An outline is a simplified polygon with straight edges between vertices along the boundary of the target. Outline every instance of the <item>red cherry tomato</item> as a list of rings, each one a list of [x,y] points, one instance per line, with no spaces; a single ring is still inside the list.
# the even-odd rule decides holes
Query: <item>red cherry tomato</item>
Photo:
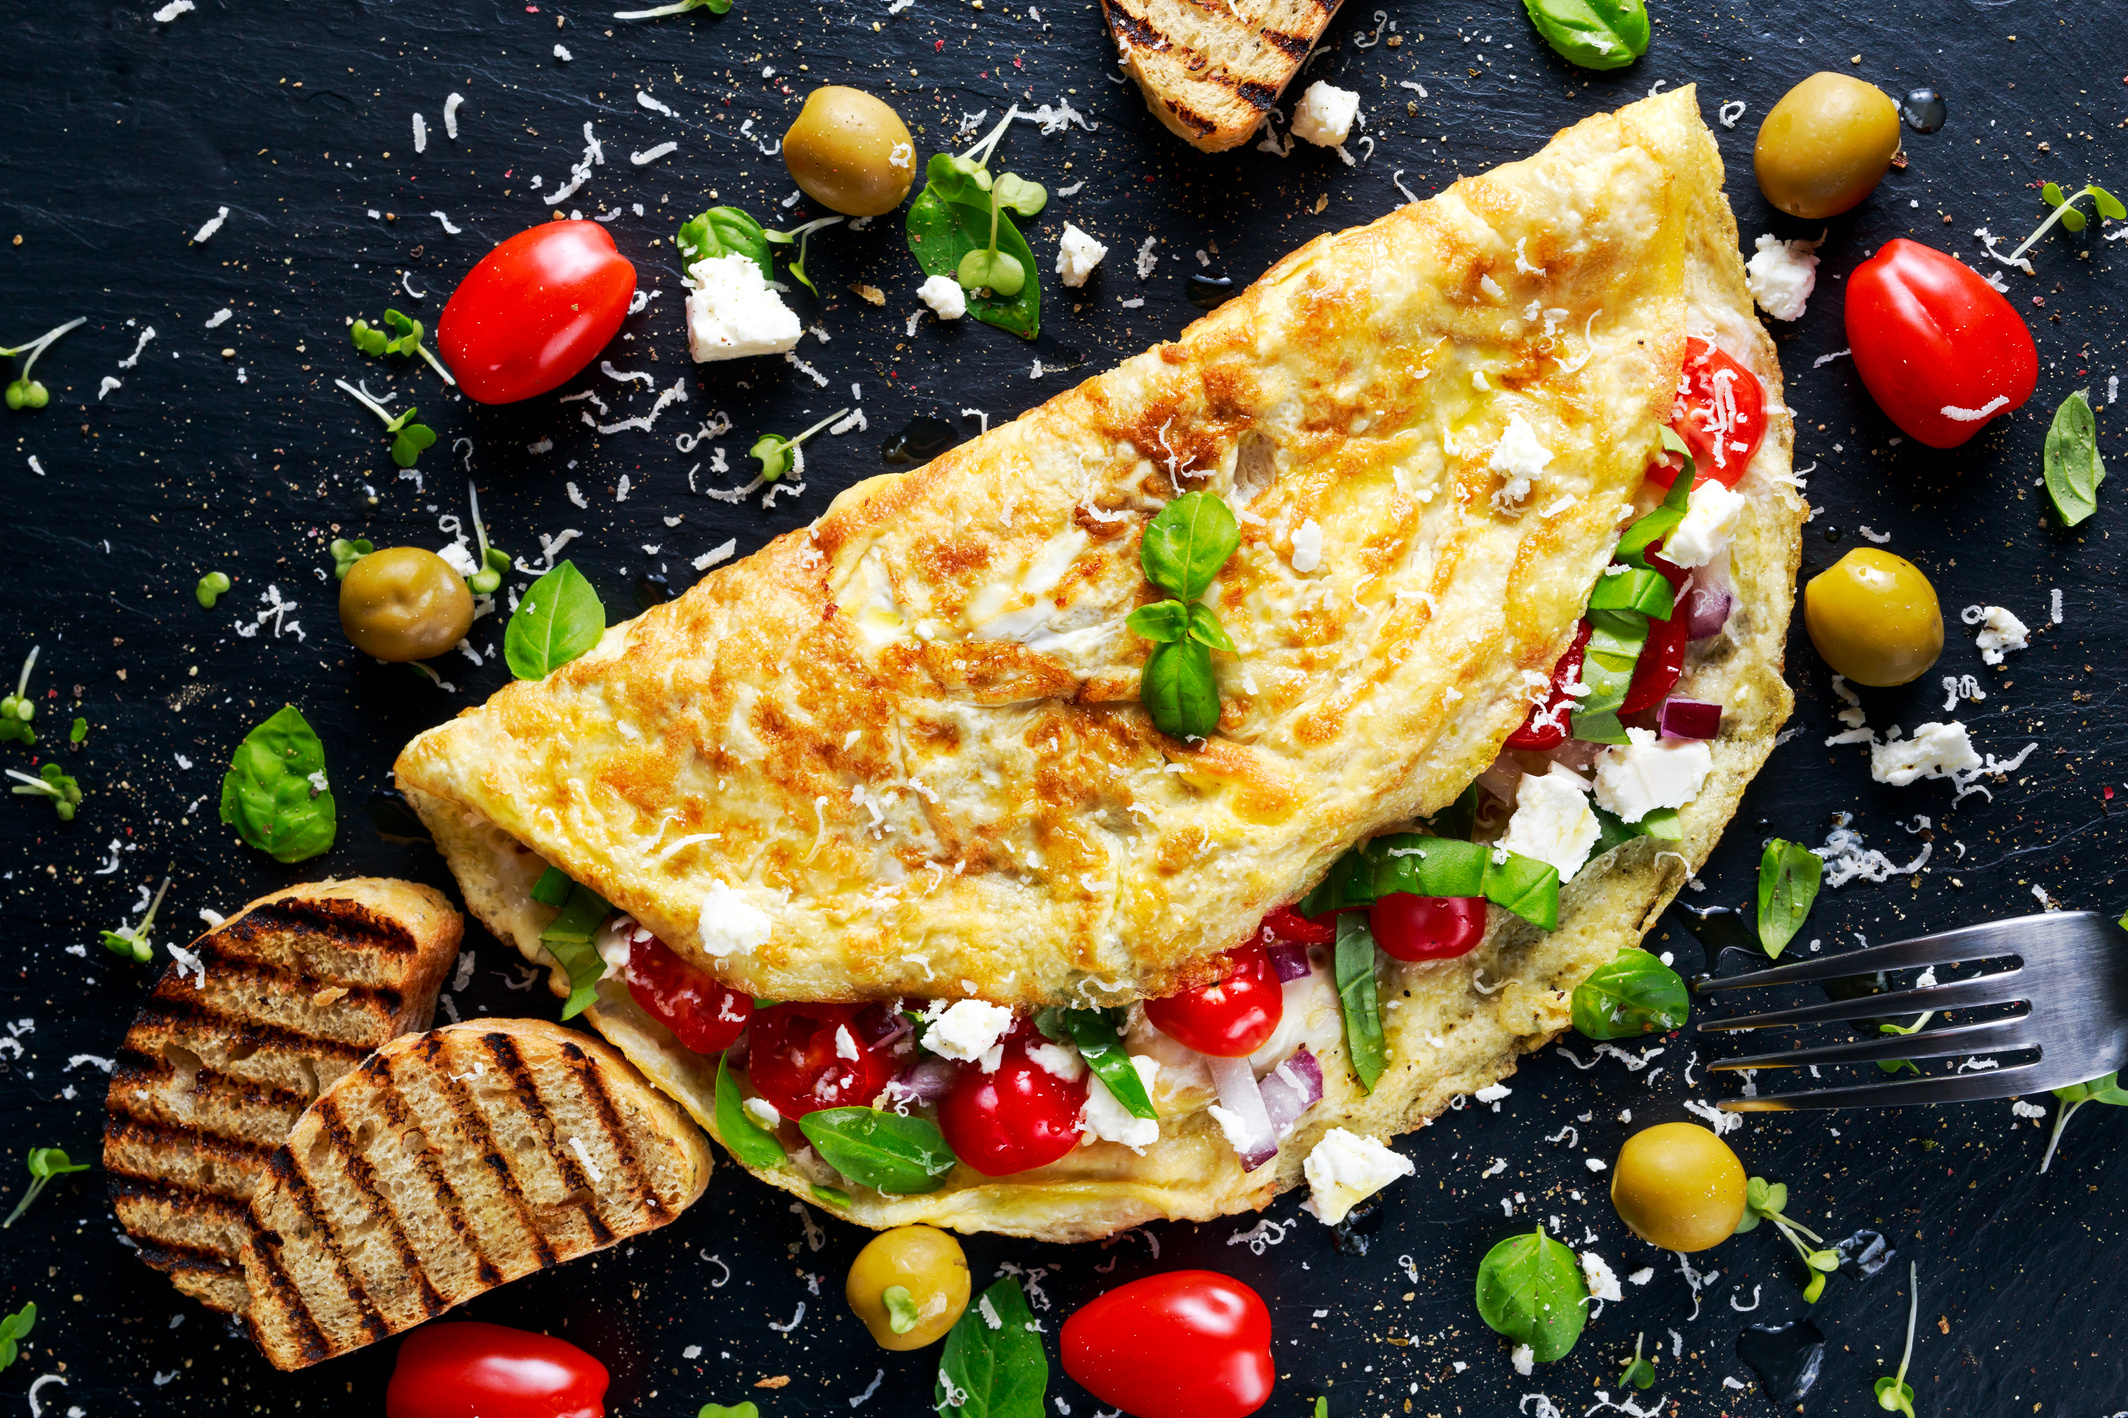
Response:
[[[962,1161],[987,1176],[1004,1176],[1047,1165],[1070,1153],[1079,1143],[1078,1122],[1085,1105],[1087,1082],[1068,1082],[1033,1061],[1025,1050],[1032,1037],[1023,1030],[1008,1038],[998,1069],[985,1074],[977,1063],[965,1065],[951,1090],[938,1105],[937,1121],[944,1138]]]
[[[1765,432],[1764,395],[1760,381],[1743,365],[1705,340],[1690,337],[1670,426],[1691,449],[1698,477],[1713,477],[1731,488],[1741,479]],[[1671,486],[1682,464],[1668,457],[1649,469],[1648,478],[1665,488]]]
[[[1902,238],[1893,240],[1854,271],[1847,284],[1845,325],[1856,368],[1871,396],[1902,431],[1922,443],[1940,449],[1962,445],[1997,413],[2019,408],[2034,392],[2038,370],[2035,345],[2027,326],[2010,302],[1972,269],[1944,253]]]
[[[436,324],[436,339],[444,359],[469,398],[489,405],[521,401],[554,389],[584,369],[618,332],[635,290],[636,274],[603,226],[586,220],[552,222],[518,233],[489,252],[457,286]]]
[[[410,1333],[400,1347],[385,1399],[386,1418],[603,1418],[609,1373],[597,1359],[565,1340],[480,1321],[428,1324]]]
[[[1269,1312],[1256,1291],[1216,1271],[1184,1270],[1145,1277],[1104,1293],[1067,1319],[1059,1336],[1064,1371],[1103,1403],[1116,1405],[1135,1418],[1244,1418],[1260,1409],[1271,1395],[1275,1378]]]
[[[1523,725],[1505,739],[1505,748],[1545,752],[1566,742],[1570,727],[1570,713],[1576,701],[1566,690],[1578,682],[1592,628],[1589,622],[1582,620],[1568,649],[1555,666],[1549,696],[1544,703],[1533,706]]]
[[[1336,932],[1333,920],[1317,921],[1303,916],[1291,905],[1277,907],[1263,919],[1262,928],[1279,940],[1305,945],[1334,945]]]
[[[897,1072],[901,1053],[906,1052],[906,1031],[878,1004],[790,1003],[761,1008],[752,1014],[747,1070],[752,1087],[789,1119],[827,1108],[869,1105]]]
[[[1376,943],[1391,957],[1408,962],[1452,958],[1466,954],[1478,944],[1483,935],[1487,918],[1485,898],[1428,897],[1405,893],[1394,893],[1378,898],[1369,909],[1369,921]]]
[[[1649,617],[1647,635],[1619,714],[1631,714],[1655,707],[1668,697],[1681,676],[1689,640],[1688,618],[1679,604],[1667,621]],[[1688,573],[1649,550],[1647,564],[1668,579],[1674,593],[1680,592]]]
[[[669,1028],[686,1048],[701,1054],[717,1054],[729,1047],[746,1026],[753,1005],[748,995],[727,988],[709,974],[683,960],[650,931],[637,926],[631,938],[629,961],[624,973],[632,998]]]
[[[1215,1057],[1242,1057],[1262,1046],[1277,1029],[1283,1013],[1283,988],[1263,946],[1250,944],[1227,954],[1231,972],[1219,981],[1145,1003],[1147,1017],[1158,1029],[1190,1048]]]

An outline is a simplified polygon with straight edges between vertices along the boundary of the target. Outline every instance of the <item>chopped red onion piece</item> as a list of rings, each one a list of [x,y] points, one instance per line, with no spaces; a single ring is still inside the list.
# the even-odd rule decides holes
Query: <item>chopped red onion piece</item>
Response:
[[[1283,983],[1307,976],[1311,970],[1307,947],[1301,944],[1275,939],[1266,942],[1266,952],[1279,981]]]
[[[1232,1116],[1229,1136],[1246,1171],[1253,1171],[1275,1156],[1277,1143],[1264,1098],[1247,1057],[1227,1058],[1205,1056],[1219,1094],[1221,1107]]]
[[[1289,1134],[1300,1115],[1323,1096],[1324,1086],[1322,1068],[1310,1049],[1303,1046],[1259,1082],[1259,1091],[1264,1101],[1275,1141],[1281,1141]]]
[[[960,1071],[952,1061],[928,1056],[906,1069],[886,1087],[889,1104],[905,1102],[914,1105],[935,1106],[951,1089]]]
[[[1689,641],[1704,639],[1720,633],[1734,609],[1735,599],[1726,585],[1703,583],[1703,572],[1695,574],[1681,601]]]
[[[1720,704],[1703,701],[1674,698],[1664,701],[1660,713],[1660,732],[1663,737],[1708,740],[1716,738],[1719,734],[1723,710]]]

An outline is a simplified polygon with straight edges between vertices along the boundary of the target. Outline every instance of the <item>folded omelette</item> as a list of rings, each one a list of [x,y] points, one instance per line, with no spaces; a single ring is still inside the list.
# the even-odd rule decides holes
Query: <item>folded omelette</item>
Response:
[[[1563,1029],[1574,985],[1640,936],[1711,849],[1793,702],[1779,673],[1803,520],[1775,351],[1752,313],[1716,149],[1689,87],[1578,123],[1537,154],[1300,249],[1186,332],[916,470],[852,486],[816,521],[607,634],[588,655],[415,738],[397,769],[482,922],[537,962],[553,911],[530,890],[554,866],[732,989],[779,1000],[987,1001],[1016,1010],[1127,1005],[1202,983],[1271,910],[1301,898],[1353,845],[1441,811],[1503,758],[1502,743],[1540,701],[1625,527],[1663,495],[1645,480],[1676,410],[1689,336],[1710,344],[1760,381],[1766,426],[1737,482],[1726,625],[1692,644],[1676,695],[1724,706],[1704,783],[1678,813],[1677,839],[1638,837],[1571,873],[1549,932],[1494,907],[1479,947],[1458,959],[1378,967],[1388,1066],[1370,1093],[1354,1079],[1321,970],[1286,985],[1291,1038],[1319,1060],[1322,1092],[1262,1165],[1245,1167],[1189,1059],[1163,1073],[1156,1141],[1089,1141],[1050,1166],[998,1179],[960,1167],[936,1191],[898,1197],[836,1179],[805,1151],[759,1174],[869,1226],[920,1222],[1072,1240],[1261,1206],[1300,1178],[1303,1159],[1331,1127],[1377,1136],[1409,1131]],[[1236,644],[1217,655],[1218,731],[1189,742],[1161,734],[1137,699],[1149,643],[1124,627],[1130,610],[1160,597],[1139,569],[1139,536],[1167,501],[1192,490],[1218,495],[1239,517],[1240,544],[1205,597]],[[610,970],[588,1013],[602,1031],[716,1133],[715,1059],[687,1051]]]

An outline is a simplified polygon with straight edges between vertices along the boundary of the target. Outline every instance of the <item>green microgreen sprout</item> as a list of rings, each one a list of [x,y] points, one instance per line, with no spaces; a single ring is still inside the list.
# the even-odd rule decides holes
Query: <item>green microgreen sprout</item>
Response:
[[[34,776],[12,769],[6,770],[7,775],[18,780],[19,784],[10,791],[15,795],[40,796],[50,800],[61,821],[73,821],[83,795],[77,781],[62,771],[57,763],[48,761],[40,767],[38,775]]]
[[[36,361],[47,348],[68,332],[85,323],[86,317],[77,318],[51,330],[33,341],[11,348],[0,348],[0,357],[22,357],[23,363],[17,377],[5,387],[4,402],[9,410],[42,409],[49,403],[49,392],[45,386],[31,377],[31,371]]]
[[[1911,1261],[1909,1279],[1910,1305],[1904,1352],[1896,1375],[1878,1379],[1873,1389],[1880,1407],[1883,1411],[1901,1413],[1907,1418],[1914,1418],[1914,1390],[1905,1380],[1911,1359],[1918,1313],[1918,1264]]]
[[[955,277],[969,291],[988,289],[1002,298],[1017,295],[1025,286],[1027,273],[1017,257],[998,250],[999,219],[1009,196],[1019,202],[1032,202],[1035,212],[1046,202],[1046,190],[1008,174],[1002,179],[993,179],[987,165],[1002,137],[1018,115],[1015,104],[987,136],[954,160],[954,166],[973,180],[978,188],[990,196],[990,228],[987,248],[969,251],[960,260]]]
[[[1644,1331],[1636,1334],[1636,1344],[1633,1357],[1626,1365],[1618,1380],[1621,1388],[1628,1385],[1643,1391],[1651,1388],[1657,1379],[1652,1358],[1643,1358]]]
[[[1879,1032],[1887,1035],[1909,1036],[1919,1032],[1933,1016],[1933,1011],[1921,1013],[1911,1025],[1902,1025],[1889,1021],[1879,1022]],[[1910,1060],[1905,1059],[1877,1060],[1878,1069],[1888,1074],[1896,1074],[1903,1069],[1919,1074],[1920,1068]]]
[[[27,1156],[27,1164],[32,1180],[14,1208],[4,1221],[0,1221],[0,1229],[10,1228],[36,1199],[55,1176],[86,1171],[91,1163],[73,1163],[62,1148],[31,1148]]]
[[[18,1311],[0,1319],[0,1371],[10,1367],[19,1356],[19,1341],[30,1333],[38,1316],[36,1303],[28,1302]]]
[[[682,13],[699,8],[706,8],[713,13],[722,14],[729,10],[732,0],[675,0],[675,2],[644,10],[625,12],[614,12],[613,18],[626,21],[655,18]]]
[[[373,544],[365,539],[350,539],[337,538],[330,543],[328,549],[335,560],[335,579],[344,580],[349,571],[357,561],[375,550]]]
[[[823,419],[794,438],[772,433],[763,434],[749,450],[749,455],[762,464],[761,478],[774,483],[787,475],[802,475],[804,465],[801,445],[824,428],[847,415],[849,411],[846,407]]]
[[[28,695],[28,683],[39,653],[39,647],[33,646],[22,667],[15,693],[0,699],[0,742],[15,741],[34,746],[37,737],[29,725],[35,714],[34,700]]]
[[[388,354],[418,356],[428,363],[448,385],[455,387],[457,382],[448,370],[423,343],[424,325],[395,309],[386,308],[382,323],[392,331],[391,335],[361,319],[350,321],[351,340],[364,353],[376,356]]]
[[[352,396],[383,421],[387,432],[395,436],[390,450],[393,460],[400,468],[412,468],[416,463],[419,453],[436,442],[435,432],[424,424],[411,422],[418,411],[414,406],[396,415],[362,387],[351,386],[345,380],[335,380],[336,386]]]
[[[797,257],[790,262],[788,268],[790,274],[817,296],[819,292],[807,273],[805,268],[811,232],[843,222],[844,218],[840,215],[818,219],[787,231],[763,230],[763,236],[772,244],[788,245],[795,242],[799,248]]]
[[[2064,1127],[2074,1113],[2086,1103],[2095,1102],[2116,1106],[2128,1106],[2128,1092],[2118,1087],[2118,1075],[2109,1073],[2098,1078],[2053,1090],[2054,1096],[2060,1101],[2057,1116],[2039,1171],[2043,1174],[2047,1171]]]
[[[2086,196],[2092,197],[2095,210],[2103,217],[2118,220],[2128,217],[2128,210],[2117,197],[2094,184],[2087,185],[2073,194],[2065,196],[2058,184],[2047,182],[2042,189],[2043,200],[2054,210],[2023,243],[2007,259],[2014,263],[2036,245],[2051,227],[2058,222],[2071,233],[2081,232],[2085,228],[2087,219],[2074,204]]]
[[[905,1286],[888,1286],[882,1293],[882,1301],[889,1317],[889,1328],[896,1334],[905,1334],[914,1329],[921,1316],[910,1292]]]
[[[172,880],[168,875],[154,896],[140,922],[132,927],[121,926],[118,930],[100,932],[100,942],[113,953],[145,965],[153,959],[153,945],[150,936],[156,914]]]
[[[476,488],[469,479],[470,515],[476,537],[479,567],[467,580],[468,588],[476,594],[492,594],[500,588],[503,575],[510,569],[510,558],[507,552],[490,546],[481,517]]]
[[[231,578],[224,572],[214,571],[201,576],[196,587],[196,598],[203,608],[212,609],[221,595],[228,592],[232,585]]]
[[[85,717],[77,716],[72,723],[69,734],[69,742],[76,746],[84,742],[89,731],[89,724]]]
[[[1746,1210],[1736,1229],[1737,1235],[1755,1229],[1761,1220],[1770,1221],[1803,1259],[1810,1277],[1803,1291],[1805,1302],[1814,1304],[1822,1294],[1827,1276],[1839,1268],[1839,1256],[1814,1232],[1784,1215],[1787,1196],[1785,1184],[1766,1182],[1763,1178],[1753,1177],[1747,1183]],[[1805,1245],[1803,1237],[1816,1244],[1816,1249]]]

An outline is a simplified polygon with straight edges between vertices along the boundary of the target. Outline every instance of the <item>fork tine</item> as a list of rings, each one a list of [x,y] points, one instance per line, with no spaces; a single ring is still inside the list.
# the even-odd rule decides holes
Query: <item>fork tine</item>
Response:
[[[1976,925],[1725,978],[1703,977],[1693,983],[1695,993],[1793,983],[1812,982],[1891,969],[1918,968],[2009,956],[2084,941],[2091,923],[2101,920],[2095,912],[2051,912]]]
[[[1778,1111],[1876,1106],[1898,1106],[1962,1102],[2030,1095],[2077,1080],[2061,1078],[2058,1069],[2048,1069],[2041,1061],[1993,1071],[1937,1076],[1754,1098],[1723,1100],[1717,1105],[1726,1112]]]
[[[1717,1061],[1709,1066],[1714,1072],[1834,1064],[1863,1063],[1894,1059],[1936,1058],[2010,1051],[2039,1046],[2034,1030],[2029,1028],[2030,1014],[2015,1018],[1950,1028],[1927,1030],[1911,1036],[1886,1035],[1880,1038]]]
[[[2028,999],[2025,971],[2017,968],[1930,988],[1890,992],[1731,1019],[1701,1020],[1699,1027],[1702,1032],[1721,1032],[1852,1020],[2009,1003]]]

